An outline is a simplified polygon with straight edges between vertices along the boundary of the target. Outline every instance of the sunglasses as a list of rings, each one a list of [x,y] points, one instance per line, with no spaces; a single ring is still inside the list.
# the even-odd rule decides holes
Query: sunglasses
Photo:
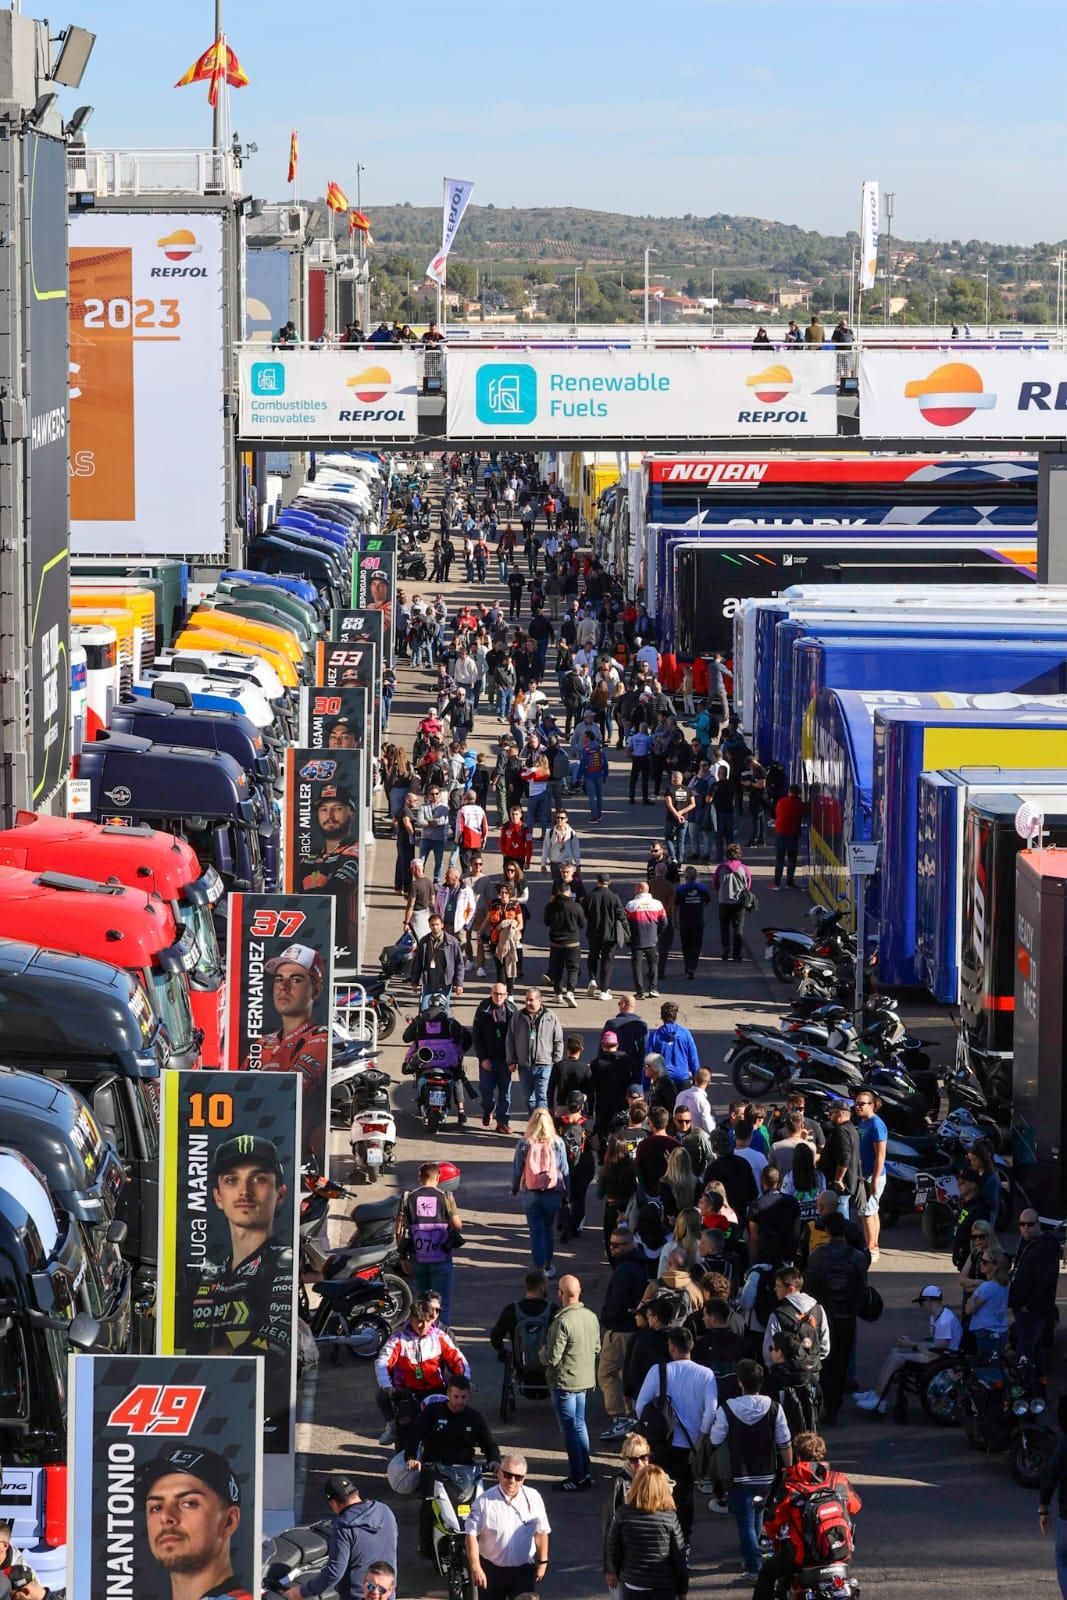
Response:
[[[514,1473],[501,1469],[501,1476],[507,1480],[520,1483],[524,1481],[525,1474],[520,1474]]]
[[[365,1592],[386,1595],[390,1593],[390,1586],[375,1584],[368,1581],[365,1584]]]
[[[642,1454],[636,1454],[632,1455],[627,1458],[630,1462],[644,1463],[650,1461],[650,1456],[647,1452]]]
[[[675,1120],[676,1126],[680,1128],[692,1126],[690,1119],[684,1119],[676,1118]]]
[[[1019,1224],[1020,1228],[1034,1228],[1040,1226],[1040,1220],[1036,1219],[1030,1220],[1020,1219]]]

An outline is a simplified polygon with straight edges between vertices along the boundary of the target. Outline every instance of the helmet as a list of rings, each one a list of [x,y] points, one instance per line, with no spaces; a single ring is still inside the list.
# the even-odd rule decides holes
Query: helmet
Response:
[[[447,995],[440,991],[433,991],[427,998],[427,1002],[426,1009],[439,1009],[443,1010],[447,1009],[448,1003],[448,999]]]
[[[421,1473],[421,1468],[409,1469],[406,1465],[406,1452],[401,1450],[392,1456],[386,1468],[386,1477],[393,1492],[399,1495],[409,1495],[415,1493],[419,1485]]]

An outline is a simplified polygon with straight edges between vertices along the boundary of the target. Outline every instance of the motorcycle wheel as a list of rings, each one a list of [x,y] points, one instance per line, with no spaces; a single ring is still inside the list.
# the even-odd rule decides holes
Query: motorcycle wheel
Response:
[[[773,973],[779,981],[787,984],[793,982],[795,958],[778,946],[774,946],[771,965]]]
[[[413,1302],[413,1296],[411,1288],[407,1281],[398,1275],[386,1272],[383,1276],[387,1293],[381,1303],[381,1313],[387,1322],[390,1330],[394,1331],[406,1322]]]
[[[932,1248],[943,1251],[950,1247],[955,1231],[955,1217],[950,1207],[935,1199],[926,1204],[921,1216],[921,1226],[924,1239]]]
[[[340,1349],[345,1348],[356,1359],[374,1361],[392,1331],[383,1317],[373,1309],[356,1307],[347,1318],[332,1310],[328,1313],[317,1333],[317,1338],[328,1339],[342,1337],[347,1341],[345,1346],[330,1344],[324,1346],[335,1358]]]
[[[475,1591],[474,1584],[464,1558],[457,1554],[450,1563],[447,1576],[449,1600],[475,1600]]]
[[[757,1100],[768,1095],[778,1086],[780,1076],[776,1066],[759,1068],[757,1063],[774,1059],[756,1045],[748,1045],[739,1051],[732,1065],[732,1080],[738,1093],[747,1100]]]
[[[958,1362],[948,1362],[933,1368],[924,1378],[920,1388],[920,1401],[927,1418],[938,1426],[955,1426],[959,1420],[961,1396],[965,1373],[964,1368]]]
[[[377,1021],[379,1042],[383,1042],[389,1038],[395,1030],[397,1019],[397,1014],[395,1009],[390,1003],[380,1000],[375,1003],[374,1009]]]
[[[1009,1445],[1009,1457],[1011,1473],[1016,1482],[1029,1489],[1037,1488],[1055,1445],[1055,1438],[1050,1429],[1043,1426],[1027,1423],[1014,1430]]]
[[[440,1129],[442,1119],[440,1110],[428,1110],[426,1117],[426,1125],[428,1134],[432,1137],[437,1137]]]

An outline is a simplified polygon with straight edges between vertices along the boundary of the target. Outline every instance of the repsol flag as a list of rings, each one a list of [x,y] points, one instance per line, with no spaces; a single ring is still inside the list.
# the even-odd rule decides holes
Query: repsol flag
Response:
[[[68,1408],[68,1479],[67,1593],[71,1600],[171,1600],[176,1575],[181,1574],[185,1592],[225,1600],[250,1600],[261,1592],[262,1363],[250,1356],[219,1357],[75,1355],[70,1358],[70,1400]],[[191,1506],[195,1495],[197,1539],[184,1532],[182,1508]]]

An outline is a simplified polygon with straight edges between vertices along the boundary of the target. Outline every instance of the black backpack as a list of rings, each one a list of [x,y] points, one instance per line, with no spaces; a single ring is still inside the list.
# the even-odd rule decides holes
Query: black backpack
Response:
[[[760,1273],[760,1280],[756,1290],[753,1308],[753,1313],[757,1321],[765,1328],[771,1315],[778,1311],[780,1305],[775,1288],[776,1269],[769,1265],[761,1265],[752,1269]]]
[[[568,1170],[572,1172],[578,1164],[586,1147],[588,1138],[588,1127],[584,1120],[576,1122],[559,1122],[558,1132],[567,1154],[568,1162]]]
[[[667,1393],[667,1370],[665,1362],[659,1362],[659,1392],[647,1402],[638,1419],[639,1431],[647,1439],[653,1457],[671,1448],[676,1427],[680,1427],[692,1450],[695,1443],[677,1417],[674,1406]]]
[[[813,1377],[817,1377],[821,1368],[820,1333],[818,1322],[819,1305],[802,1311],[784,1299],[774,1308],[780,1331],[794,1334],[800,1343],[801,1349],[797,1358],[798,1366]]]

